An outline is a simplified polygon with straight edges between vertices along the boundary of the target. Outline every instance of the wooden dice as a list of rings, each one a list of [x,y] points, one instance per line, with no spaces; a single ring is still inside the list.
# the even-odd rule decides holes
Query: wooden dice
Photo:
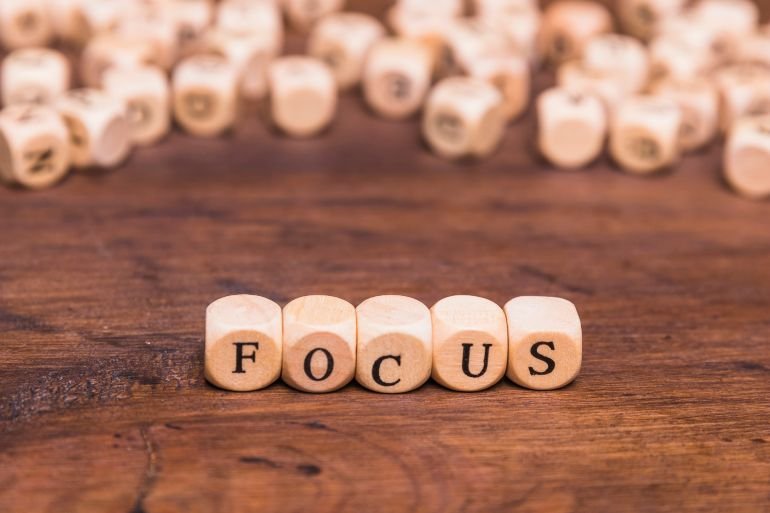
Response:
[[[181,127],[191,134],[202,137],[213,137],[221,134],[230,129],[235,122],[238,102],[239,75],[237,69],[223,57],[211,55],[196,55],[185,59],[175,68],[172,80],[172,101],[174,117]]]
[[[653,84],[651,90],[655,95],[671,99],[679,105],[682,116],[679,138],[680,147],[684,151],[694,151],[711,142],[718,133],[720,120],[720,101],[718,92],[712,81],[705,78],[696,77],[688,79],[664,79]]]
[[[468,68],[470,76],[486,80],[495,86],[502,95],[504,112],[507,120],[512,120],[520,116],[526,109],[530,100],[530,90],[531,86],[529,62],[521,56],[510,54],[496,55],[482,56],[469,63]]]
[[[541,93],[537,100],[538,134],[537,138],[540,151],[545,158],[557,167],[570,169],[585,167],[599,156],[603,148],[607,133],[607,116],[602,103],[596,96],[565,88],[552,88]]]
[[[238,76],[238,92],[244,100],[257,100],[262,98],[268,93],[267,69],[275,56],[276,51],[272,42],[258,33],[237,33],[215,28],[207,32],[202,44],[210,52],[224,57],[235,69]]]
[[[581,55],[585,43],[595,35],[612,31],[613,25],[611,16],[608,10],[601,4],[584,0],[560,0],[550,4],[544,12],[541,29],[538,39],[538,50],[544,60],[557,64],[577,57]]]
[[[592,95],[600,98],[606,111],[612,116],[618,106],[628,95],[626,84],[614,73],[609,74],[590,69],[577,59],[560,65],[557,71],[557,86],[576,92]]]
[[[33,105],[14,105],[3,110],[0,114],[0,176],[4,181],[35,189],[48,187],[56,183],[66,175],[70,162],[69,135],[63,121],[56,111],[49,107]]]
[[[356,308],[358,337],[356,378],[359,384],[373,391],[384,393],[398,393],[411,391],[419,387],[430,378],[432,363],[432,333],[431,314],[427,307],[417,300],[402,296],[378,296],[365,301]]]
[[[206,310],[205,361],[205,376],[208,381],[220,388],[233,391],[251,391],[263,388],[274,382],[281,375],[283,345],[282,318],[281,308],[275,303],[263,297],[248,295],[236,295],[222,298],[210,304]]]
[[[77,168],[99,167],[106,168],[117,166],[128,157],[131,147],[131,129],[125,114],[125,106],[123,102],[98,90],[90,89],[71,90],[59,97],[55,104],[69,131],[71,162]]]
[[[725,179],[734,190],[746,197],[756,199],[770,197],[770,116],[764,116],[744,118],[735,123],[730,131],[725,149],[723,170]]]
[[[270,99],[272,119],[275,125],[285,133],[297,137],[309,137],[317,134],[327,127],[333,119],[337,104],[337,92],[335,80],[329,67],[321,61],[310,57],[293,56],[279,58],[272,63],[269,70]]]
[[[508,339],[506,319],[502,309],[494,303],[486,299],[473,296],[452,296],[437,302],[431,309],[433,332],[433,361],[432,378],[449,389],[460,391],[478,391],[492,386],[502,378],[506,371],[508,350]]]
[[[580,371],[582,359],[582,332],[580,319],[574,304],[561,298],[539,297],[518,297],[509,301],[504,307],[508,325],[509,348],[507,376],[517,384],[535,390],[550,390],[562,387],[573,381]]]
[[[747,116],[756,116],[770,114],[770,70],[761,65],[751,64],[737,64],[719,69],[713,77],[720,94],[721,116],[721,128],[725,131],[729,131],[733,124],[740,119]]]
[[[316,295],[295,299],[285,306],[283,312],[283,354],[282,379],[291,386],[300,390],[310,392],[330,392],[341,388],[353,379],[356,369],[356,311],[353,305],[339,298]]]
[[[685,4],[685,0],[619,0],[616,4],[616,12],[621,26],[625,32],[635,37],[646,41],[650,39],[656,34],[661,20],[677,15]]]
[[[261,44],[271,56],[279,54],[284,44],[284,34],[281,14],[275,1],[271,0],[226,0],[218,5],[216,17],[216,28],[225,33],[260,40]]]
[[[319,20],[325,16],[335,12],[341,10],[345,4],[345,0],[282,0],[283,5],[286,16],[294,28],[301,31],[307,31]]]
[[[49,103],[70,87],[70,67],[64,55],[57,51],[43,48],[25,48],[10,52],[2,62],[2,70],[0,74],[0,89],[3,105],[9,105],[21,103]]]
[[[432,65],[431,57],[428,48],[415,41],[403,39],[386,38],[377,42],[370,51],[363,72],[363,90],[365,99],[372,110],[381,116],[392,119],[404,119],[414,114],[420,109],[430,86]]]
[[[43,46],[50,42],[53,35],[53,30],[46,4],[44,0],[1,0],[0,5],[0,40],[5,47],[9,49],[36,46]]]
[[[171,119],[170,106],[170,94],[168,81],[165,74],[159,67],[144,67],[131,68],[110,68],[103,77],[104,90],[114,97],[124,102],[126,109],[126,114],[131,130],[131,139],[134,144],[142,146],[156,143],[169,132]]]
[[[80,62],[80,73],[83,83],[90,88],[101,88],[103,74],[111,67],[124,67],[129,68],[157,64],[158,60],[155,50],[150,42],[146,40],[112,33],[103,33],[91,38],[83,51]]]
[[[602,34],[592,38],[586,42],[583,51],[583,65],[594,72],[608,76],[613,75],[613,79],[621,82],[626,92],[630,94],[641,92],[646,86],[649,78],[649,63],[646,49],[640,42],[631,37],[617,34]]]
[[[362,77],[364,65],[370,49],[385,33],[384,28],[376,18],[362,13],[337,13],[326,16],[313,28],[308,41],[308,54],[323,61],[330,67],[340,89],[347,89],[358,84]]]
[[[440,156],[451,159],[485,156],[496,149],[502,137],[506,120],[502,96],[494,86],[482,80],[465,77],[451,77],[440,82],[430,94],[425,108],[422,126],[423,136],[432,150]]]
[[[633,174],[647,174],[664,169],[674,163],[679,154],[679,135],[682,116],[678,104],[671,99],[649,96],[637,96],[625,100],[616,111],[611,124],[609,149],[615,161],[626,171]]]

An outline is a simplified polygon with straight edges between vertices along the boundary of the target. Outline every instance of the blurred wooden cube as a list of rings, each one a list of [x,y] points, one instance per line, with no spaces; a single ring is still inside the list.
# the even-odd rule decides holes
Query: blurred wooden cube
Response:
[[[607,135],[607,114],[601,100],[596,96],[564,88],[551,88],[540,94],[537,100],[538,128],[538,145],[541,153],[548,161],[560,168],[572,169],[584,167],[592,162],[601,154]]]
[[[205,376],[207,381],[220,388],[233,391],[252,391],[266,387],[278,379],[281,373],[283,343],[282,338],[282,312],[280,307],[272,301],[262,297],[250,295],[235,295],[221,298],[210,304],[206,310],[205,347]]]
[[[206,33],[204,46],[207,51],[224,57],[236,70],[238,77],[238,89],[241,97],[248,100],[257,100],[262,98],[268,93],[268,84],[267,71],[276,54],[273,42],[258,33],[239,33],[229,32],[216,27]]]
[[[194,135],[202,137],[212,137],[220,135],[231,128],[236,120],[240,79],[237,68],[223,57],[212,55],[197,55],[186,58],[177,65],[172,76],[172,105],[175,119],[184,130]]]
[[[432,363],[432,327],[430,311],[424,304],[414,299],[402,296],[378,296],[366,300],[357,307],[357,350],[356,379],[364,388],[382,393],[401,393],[410,391],[420,387],[430,378]]]
[[[309,137],[317,134],[330,125],[335,115],[337,104],[337,92],[335,80],[329,67],[321,61],[312,57],[296,56],[289,56],[276,59],[269,68],[270,99],[272,119],[276,126],[287,134],[297,137]]]
[[[741,119],[732,128],[728,137],[723,157],[724,161],[723,170],[725,179],[735,191],[748,198],[759,199],[770,197],[770,116],[761,116]]]
[[[1,0],[0,5],[0,40],[5,48],[12,49],[47,45],[51,41],[53,34],[53,29],[44,0]]]
[[[657,34],[660,23],[679,14],[687,0],[617,0],[616,5],[616,13],[621,27],[626,33],[647,42]]]
[[[497,88],[503,97],[503,110],[507,120],[511,120],[520,116],[527,108],[530,102],[530,96],[531,84],[529,63],[524,57],[513,54],[499,55],[481,56],[468,64],[469,75],[489,82]]]
[[[152,44],[147,40],[139,38],[126,36],[114,33],[104,33],[91,38],[82,52],[80,63],[80,73],[83,84],[91,88],[98,88],[102,86],[102,78],[105,71],[111,67],[126,67],[131,68],[149,65],[158,65],[158,56]]]
[[[710,79],[699,77],[681,80],[665,79],[652,84],[651,91],[655,95],[668,98],[674,101],[679,105],[682,115],[682,120],[679,137],[680,146],[683,151],[693,151],[703,147],[712,141],[719,131],[720,115],[720,101],[717,89]]]
[[[218,5],[216,17],[216,26],[224,32],[251,38],[259,38],[267,49],[270,54],[274,56],[280,54],[284,45],[284,34],[283,23],[280,10],[274,0],[226,0]]]
[[[601,100],[607,113],[611,115],[628,95],[626,86],[616,74],[603,73],[589,69],[578,59],[561,64],[557,70],[556,82],[558,86],[573,91],[595,96]]]
[[[69,135],[63,121],[56,111],[49,107],[34,105],[16,105],[3,109],[0,115],[0,176],[4,181],[35,189],[49,187],[60,181],[68,173],[70,162]]]
[[[154,144],[167,135],[170,129],[171,114],[170,109],[170,91],[168,80],[164,72],[159,67],[138,67],[136,68],[111,68],[103,75],[104,90],[114,97],[123,101],[126,107],[126,114],[131,130],[131,139],[134,144],[142,146]]]
[[[615,75],[615,80],[622,82],[627,93],[632,94],[640,92],[646,87],[649,79],[649,61],[646,48],[637,40],[631,37],[618,34],[600,34],[586,42],[583,52],[583,65],[588,69],[597,73],[609,75]]]
[[[345,4],[345,0],[282,0],[284,11],[289,22],[295,29],[304,32],[308,31],[317,22],[326,15],[342,10]]]
[[[721,103],[720,124],[723,131],[728,131],[736,121],[743,117],[770,114],[770,70],[761,65],[745,64],[738,64],[719,69],[714,75],[714,79],[720,94]]]
[[[677,103],[667,98],[651,96],[635,96],[627,99],[618,106],[610,125],[610,153],[623,170],[635,174],[649,174],[663,169],[673,164],[679,156],[679,136],[682,117],[680,109]]]
[[[9,53],[2,62],[2,71],[0,75],[0,89],[3,105],[9,105],[21,103],[50,103],[58,96],[70,88],[71,78],[70,65],[66,58],[59,51],[43,48],[23,48]]]
[[[594,36],[603,33],[612,32],[613,26],[612,18],[607,8],[598,3],[584,0],[560,0],[550,4],[544,11],[538,41],[539,54],[546,61],[557,64],[579,57],[582,53],[585,43]]]
[[[381,23],[375,18],[365,14],[349,12],[345,13],[335,13],[324,17],[313,29],[308,40],[308,54],[325,62],[331,68],[339,89],[347,89],[358,84],[361,80],[366,59],[372,46],[385,35],[385,30]]]
[[[432,376],[435,381],[448,388],[457,391],[478,391],[491,387],[503,377],[506,371],[508,351],[508,338],[506,317],[502,309],[496,304],[484,298],[472,296],[452,296],[439,301],[431,309],[433,332],[433,359]]]
[[[298,390],[317,393],[330,392],[343,387],[354,378],[356,369],[356,346],[357,328],[355,307],[346,301],[335,297],[315,295],[295,299],[285,306],[283,312],[283,355],[282,380]]]
[[[128,156],[131,149],[131,129],[127,119],[123,102],[101,91],[93,89],[75,89],[67,92],[58,98],[55,104],[69,131],[71,162],[77,168],[86,168],[93,167],[110,168],[121,164]]]
[[[683,38],[673,35],[663,35],[653,39],[648,48],[648,52],[650,64],[650,81],[665,79],[680,80],[684,81],[707,75],[711,71],[715,64],[712,52],[699,46],[695,46]]]
[[[422,126],[423,135],[428,144],[435,153],[444,158],[455,159],[467,157],[482,157],[488,155],[498,147],[503,134],[506,122],[502,96],[493,85],[483,80],[466,77],[450,77],[439,82],[430,94],[426,104]]]
[[[428,49],[416,41],[396,38],[384,38],[376,43],[370,50],[364,69],[362,85],[365,99],[372,110],[381,116],[392,119],[404,119],[416,113],[423,104],[431,82],[432,61]]]

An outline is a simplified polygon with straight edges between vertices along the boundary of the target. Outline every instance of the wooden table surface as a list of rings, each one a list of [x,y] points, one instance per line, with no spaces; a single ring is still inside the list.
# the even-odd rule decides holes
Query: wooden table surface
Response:
[[[673,172],[645,180],[623,175],[604,159],[582,172],[552,170],[532,152],[532,115],[511,127],[498,154],[480,163],[452,164],[433,157],[420,143],[417,122],[395,123],[372,118],[355,95],[345,96],[332,131],[317,140],[294,142],[271,133],[252,111],[230,138],[203,141],[175,133],[163,145],[137,151],[126,166],[114,171],[76,174],[49,192],[0,189],[0,512],[152,512],[469,512],[770,511],[770,202],[750,202],[730,193],[719,179],[720,147],[687,157]],[[204,309],[211,300],[230,293],[257,293],[282,303],[312,292],[336,295],[355,303],[382,293],[408,294],[430,304],[445,296],[464,293],[485,296],[501,304],[517,295],[562,295],[577,304],[584,326],[584,366],[575,384],[556,392],[529,392],[505,380],[486,392],[467,394],[451,392],[431,382],[416,392],[394,396],[371,393],[354,384],[328,396],[303,394],[278,383],[261,392],[238,394],[214,389],[203,380]]]

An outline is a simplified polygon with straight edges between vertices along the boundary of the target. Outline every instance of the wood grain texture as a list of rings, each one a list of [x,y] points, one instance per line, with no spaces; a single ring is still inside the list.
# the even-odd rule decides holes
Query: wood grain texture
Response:
[[[228,139],[201,140],[175,133],[165,144],[136,152],[126,166],[113,172],[78,174],[45,193],[0,189],[0,512],[396,512],[469,512],[770,511],[770,203],[747,201],[727,191],[719,175],[719,146],[687,158],[673,173],[646,179],[621,175],[605,159],[582,172],[555,172],[533,153],[533,116],[508,129],[502,150],[478,164],[446,164],[418,145],[418,123],[394,123],[373,118],[356,95],[346,96],[330,133],[318,140],[294,141],[271,134],[253,110]],[[294,297],[321,292],[357,303],[370,296],[387,293],[410,295],[430,305],[442,297],[462,293],[484,296],[500,304],[517,295],[565,296],[577,305],[584,329],[583,371],[573,385],[555,392],[529,392],[506,381],[475,395],[450,392],[431,382],[414,393],[392,396],[370,393],[355,384],[323,396],[299,393],[280,383],[253,394],[228,393],[207,385],[203,377],[204,310],[209,301],[231,293],[256,293],[285,304]]]

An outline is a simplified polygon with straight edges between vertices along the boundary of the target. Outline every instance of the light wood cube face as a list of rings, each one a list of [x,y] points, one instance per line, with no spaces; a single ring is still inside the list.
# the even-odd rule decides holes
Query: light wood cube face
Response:
[[[580,56],[586,42],[597,34],[611,32],[613,27],[611,15],[605,7],[597,3],[581,0],[560,0],[549,5],[544,12],[540,34],[538,40],[539,54],[547,61],[557,64]]]
[[[13,49],[27,47],[44,46],[49,43],[53,35],[52,26],[44,0],[3,0],[0,4],[0,40],[6,48]]]
[[[679,138],[680,148],[685,151],[697,150],[712,141],[718,132],[720,119],[719,100],[719,94],[712,81],[705,78],[693,78],[684,80],[665,79],[654,84],[651,90],[655,95],[671,99],[679,105],[682,116]]]
[[[665,35],[654,38],[649,46],[650,74],[651,80],[671,79],[676,80],[687,80],[703,76],[713,68],[714,63],[713,56],[709,51],[696,47],[676,35]]]
[[[488,388],[498,382],[504,375],[507,367],[508,345],[507,323],[503,310],[496,304],[486,299],[473,296],[453,296],[441,300],[431,308],[433,327],[433,361],[432,378],[443,386],[458,391],[478,391]]]
[[[430,378],[432,363],[432,329],[430,312],[426,306],[417,300],[402,296],[378,296],[365,301],[357,307],[357,325],[358,335],[356,379],[364,388],[383,393],[399,393],[411,391],[419,387]]]
[[[239,76],[237,69],[228,61],[220,56],[208,55],[197,55],[184,59],[175,69],[172,80],[172,102],[175,119],[184,130],[191,134],[202,137],[215,137],[230,129],[235,124],[238,101]]]
[[[357,13],[336,13],[324,17],[313,29],[310,35],[308,45],[308,54],[325,62],[331,69],[339,88],[346,89],[356,85],[360,82],[366,58],[372,46],[385,35],[384,28],[376,18],[368,15]]]
[[[57,112],[49,107],[30,105],[17,105],[5,108],[0,114],[0,175],[6,182],[19,184],[24,187],[36,189],[47,187],[57,183],[66,175],[69,168],[69,139],[66,127]]]
[[[430,86],[432,65],[431,57],[427,49],[419,43],[410,40],[385,38],[372,47],[364,69],[363,90],[367,103],[374,112],[383,117],[394,119],[404,119],[416,113],[422,106]]]
[[[541,14],[539,9],[534,6],[535,2],[515,0],[501,0],[503,1],[481,2],[477,9],[478,17],[504,35],[513,52],[524,57],[531,62],[537,61],[537,39],[541,24]]]
[[[529,63],[522,57],[515,55],[502,55],[498,56],[482,56],[474,60],[469,66],[469,75],[487,81],[496,87],[503,97],[503,110],[507,120],[512,120],[523,114],[529,104],[531,84]]]
[[[77,168],[99,167],[106,168],[117,166],[128,157],[131,147],[131,129],[125,114],[125,106],[121,101],[95,89],[75,89],[67,92],[58,99],[55,104],[69,131],[71,162]]]
[[[105,72],[112,67],[131,68],[158,64],[157,55],[151,43],[146,40],[110,33],[104,33],[91,38],[82,53],[80,64],[80,73],[83,83],[90,88],[100,88],[102,84],[102,79]]]
[[[724,177],[734,190],[748,198],[759,199],[770,197],[770,115],[742,119],[735,124],[729,135],[724,154]]]
[[[715,74],[714,79],[720,94],[721,115],[721,126],[724,131],[728,131],[734,123],[744,117],[770,114],[770,70],[760,65],[738,64],[722,68]]]
[[[755,32],[758,27],[759,17],[759,11],[757,5],[750,0],[701,0],[694,5],[691,12],[694,20],[716,34],[719,51],[725,59],[731,59],[734,55],[740,40]]]
[[[677,15],[683,8],[685,0],[618,0],[617,5],[617,15],[621,26],[625,32],[635,37],[646,41],[652,38],[657,32],[661,20]]]
[[[307,31],[318,21],[325,16],[338,11],[342,10],[345,4],[345,0],[282,0],[285,12],[288,19],[292,26],[301,31]]]
[[[497,29],[493,24],[481,18],[462,18],[454,20],[448,24],[445,33],[446,44],[454,67],[463,72],[471,71],[473,64],[478,60],[486,57],[512,55],[512,46],[502,31]]]
[[[266,51],[272,56],[278,55],[284,46],[284,35],[283,24],[280,11],[275,1],[271,0],[226,0],[218,5],[216,19],[216,27],[224,32],[235,35],[261,39]]]
[[[649,96],[637,96],[624,101],[615,114],[610,131],[610,152],[617,163],[626,171],[633,174],[647,174],[661,170],[673,164],[679,155],[679,135],[682,117],[679,106],[673,100]]]
[[[82,13],[81,6],[82,0],[47,0],[47,9],[54,37],[63,42],[69,45],[76,46],[81,46],[84,41],[88,36],[89,30],[86,20]]]
[[[208,0],[169,0],[167,14],[175,23],[177,28],[178,48],[179,59],[191,56],[199,49],[200,43],[206,31],[210,26],[215,16],[214,4]]]
[[[332,122],[337,107],[337,93],[335,81],[330,69],[322,61],[309,57],[292,56],[280,58],[274,61],[269,70],[269,80],[271,96],[271,110],[273,123],[285,133],[297,137],[308,137],[318,134]]]
[[[649,79],[649,62],[646,49],[640,42],[633,38],[618,34],[601,34],[591,39],[587,42],[583,51],[583,63],[586,68],[597,73],[615,75],[617,80],[622,82],[627,93],[631,94],[641,92],[646,86]]]
[[[209,51],[225,58],[236,68],[239,78],[239,90],[242,97],[249,100],[255,100],[263,98],[268,91],[267,71],[275,55],[274,46],[270,40],[256,33],[244,34],[229,32],[219,29],[213,29],[206,33],[204,46]]]
[[[142,41],[142,45],[147,44],[151,47],[153,52],[152,61],[166,71],[170,70],[178,59],[180,48],[178,25],[174,18],[159,6],[155,7],[147,6],[147,7],[120,19],[113,32],[131,41]]]
[[[162,70],[156,67],[142,67],[140,68],[111,68],[104,75],[104,88],[111,96],[120,100],[125,103],[127,120],[130,125],[132,142],[137,145],[147,145],[154,144],[167,135],[170,129],[170,96],[168,80]]]
[[[504,113],[502,96],[494,86],[482,80],[466,77],[451,77],[439,82],[431,93],[426,105],[423,121],[423,134],[430,147],[440,156],[451,159],[467,157],[479,157],[489,154],[497,148],[503,135],[506,119]]]
[[[249,295],[236,295],[222,298],[210,304],[206,311],[205,365],[205,377],[212,384],[222,389],[234,391],[252,391],[266,387],[275,381],[281,375],[282,355],[282,309],[274,302],[262,297]]]
[[[535,390],[551,390],[561,388],[572,382],[580,371],[582,359],[582,332],[580,319],[574,304],[561,298],[535,297],[515,297],[504,306],[508,324],[509,350],[507,376],[518,385]]]
[[[625,84],[620,80],[616,74],[608,74],[589,69],[581,61],[575,60],[563,64],[558,67],[556,79],[558,86],[572,91],[594,96],[600,99],[607,113],[611,116],[628,95]]]
[[[584,167],[596,159],[602,151],[607,133],[607,116],[601,101],[595,96],[563,88],[553,88],[542,92],[537,101],[538,125],[538,144],[541,152],[546,159],[557,167],[571,169]]]
[[[413,16],[427,15],[438,18],[439,17],[447,19],[461,16],[464,12],[464,4],[463,0],[432,0],[427,2],[423,0],[397,0],[395,7],[406,15]]]
[[[283,363],[282,380],[291,386],[302,391],[318,393],[335,391],[349,383],[355,375],[356,365],[356,314],[355,307],[346,301],[335,297],[317,295],[299,298],[292,301],[283,309]]]
[[[70,67],[65,57],[58,51],[42,48],[25,48],[11,52],[2,62],[2,73],[0,73],[0,89],[2,93],[2,103],[6,105],[29,103],[48,104],[70,87]]]

